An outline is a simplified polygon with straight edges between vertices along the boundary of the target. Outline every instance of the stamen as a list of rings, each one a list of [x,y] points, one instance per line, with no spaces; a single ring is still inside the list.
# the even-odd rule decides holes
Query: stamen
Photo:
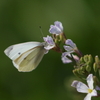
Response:
[[[88,89],[88,93],[91,93],[93,90],[92,89]]]

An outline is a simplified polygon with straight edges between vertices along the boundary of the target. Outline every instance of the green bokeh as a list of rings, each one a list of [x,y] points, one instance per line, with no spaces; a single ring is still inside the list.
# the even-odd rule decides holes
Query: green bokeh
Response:
[[[7,58],[3,52],[7,47],[14,44],[19,43],[30,41],[43,41],[41,31],[40,33],[39,25],[40,27],[41,25],[44,36],[46,36],[49,34],[48,30],[50,26],[53,22],[58,20],[62,22],[64,27],[64,32],[66,33],[67,37],[67,38],[71,38],[77,45],[80,50],[81,50],[83,54],[92,54],[93,56],[98,55],[100,56],[100,4],[100,0],[47,0],[0,0],[0,43],[1,47],[0,54],[1,59],[0,66],[0,100],[76,100],[78,99],[83,100],[83,99],[85,95],[83,94],[77,93],[70,85],[71,83],[75,78],[72,72],[73,66],[70,64],[66,64],[66,65],[61,62],[61,54],[59,54],[53,51],[51,51],[46,55],[45,55],[43,59],[39,65],[34,71],[27,73],[22,73],[18,72],[16,68],[13,67],[11,60],[8,57]],[[100,98],[93,98],[93,100],[97,100]]]

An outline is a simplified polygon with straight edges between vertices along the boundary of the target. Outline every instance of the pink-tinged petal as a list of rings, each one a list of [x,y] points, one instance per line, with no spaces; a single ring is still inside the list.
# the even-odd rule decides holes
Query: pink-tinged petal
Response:
[[[93,89],[93,75],[91,74],[89,74],[87,78],[87,82],[90,89]]]
[[[85,83],[80,82],[78,83],[76,88],[78,92],[84,93],[88,93],[88,89],[87,85],[83,84]]]
[[[95,89],[91,92],[91,96],[97,96],[97,91]]]
[[[83,99],[86,100],[91,100],[91,94],[87,94],[85,98]]]
[[[71,86],[76,88],[78,83],[80,82],[76,80],[72,82]]]
[[[72,54],[73,57],[76,62],[80,60],[80,58],[76,55],[74,55]]]

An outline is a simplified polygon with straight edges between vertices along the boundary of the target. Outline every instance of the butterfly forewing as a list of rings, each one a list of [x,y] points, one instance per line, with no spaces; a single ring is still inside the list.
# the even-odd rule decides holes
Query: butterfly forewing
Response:
[[[40,62],[44,55],[44,54],[48,51],[44,49],[45,43],[46,42],[39,43],[41,42],[27,42],[25,43],[24,43],[13,45],[7,48],[4,52],[11,60],[12,58],[12,61],[14,65],[18,70],[19,71],[23,72],[27,72],[31,71],[37,67],[37,66]]]
[[[13,60],[17,59],[20,55],[29,50],[37,46],[41,46],[43,44],[39,42],[27,42],[25,43],[24,43],[13,45],[9,47],[4,51],[7,56],[11,59]]]

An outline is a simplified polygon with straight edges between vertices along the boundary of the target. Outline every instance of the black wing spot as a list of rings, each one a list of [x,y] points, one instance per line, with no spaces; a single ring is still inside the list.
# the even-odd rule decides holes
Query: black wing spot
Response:
[[[19,52],[18,54],[20,55],[22,53]]]

